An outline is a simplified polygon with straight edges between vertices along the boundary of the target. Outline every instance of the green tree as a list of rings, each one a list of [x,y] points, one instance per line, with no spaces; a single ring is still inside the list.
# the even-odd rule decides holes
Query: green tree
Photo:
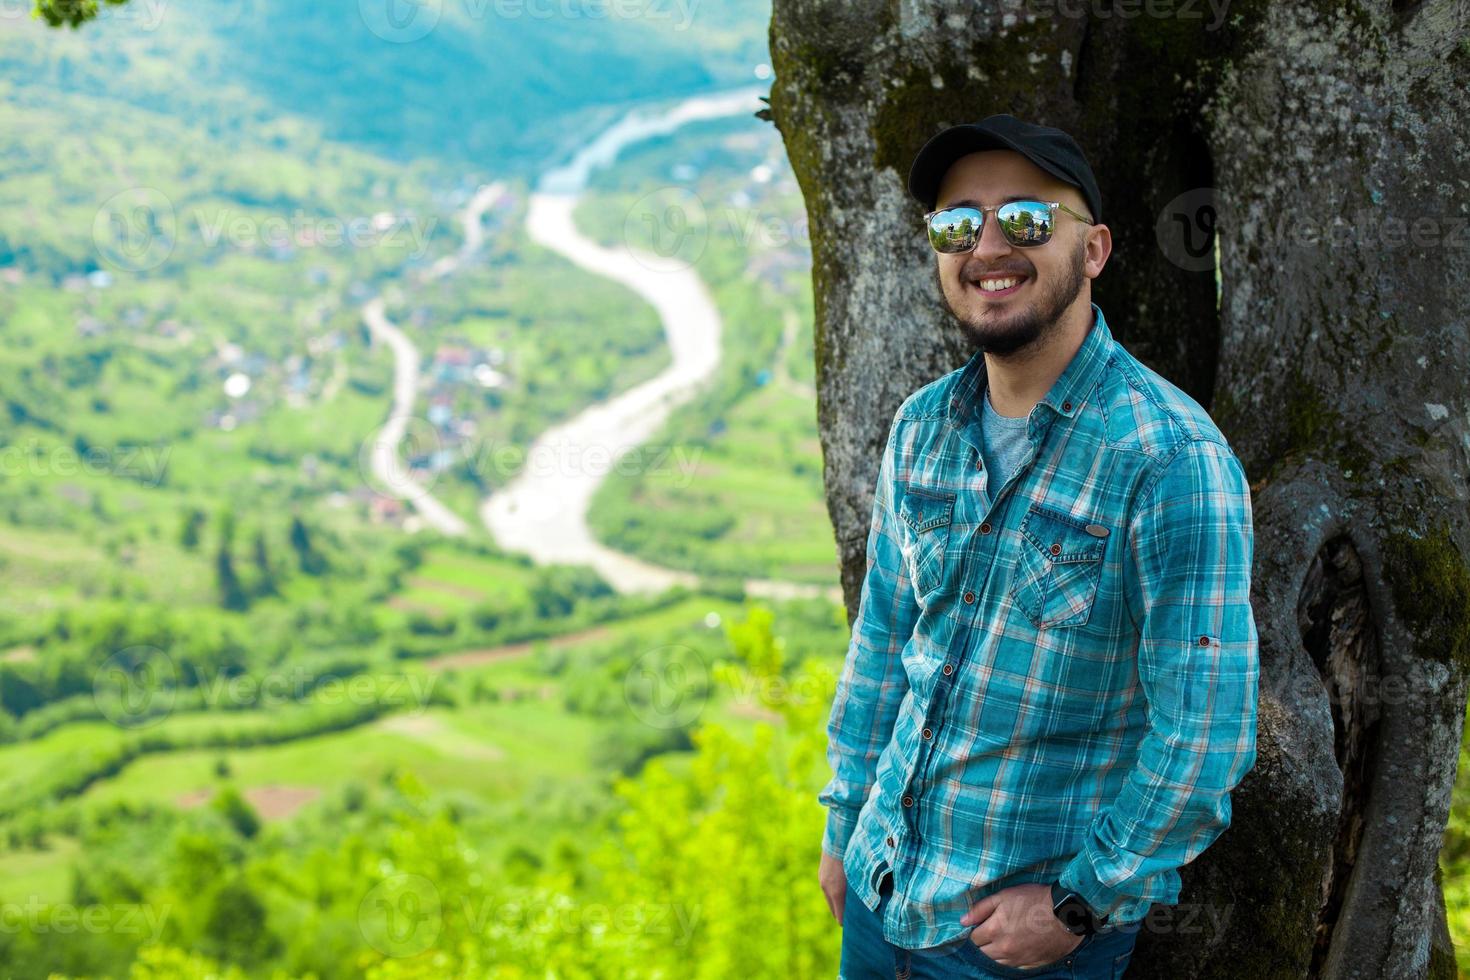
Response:
[[[204,925],[203,944],[207,953],[221,958],[252,965],[264,961],[280,950],[281,940],[269,930],[267,908],[250,884],[240,875],[234,875],[210,897]]]
[[[228,544],[222,542],[217,552],[215,561],[217,589],[222,607],[230,610],[241,611],[248,607],[248,600],[234,568],[232,555]]]
[[[315,549],[309,529],[298,515],[293,515],[290,527],[289,538],[290,545],[296,554],[299,568],[305,574],[315,576],[321,575],[328,568],[325,558]]]
[[[279,593],[276,583],[275,573],[270,560],[267,542],[264,531],[258,529],[254,535],[252,548],[253,560],[257,573],[257,577],[254,591],[257,596],[275,595]]]
[[[180,538],[180,545],[187,550],[193,551],[197,549],[205,520],[204,512],[196,508],[188,508],[181,523]]]
[[[34,15],[44,19],[52,28],[64,25],[76,28],[85,22],[97,18],[102,5],[96,0],[35,0]],[[110,6],[123,6],[128,0],[104,0]]]
[[[254,837],[260,829],[260,819],[254,810],[234,786],[227,786],[219,792],[211,803],[211,807],[223,816],[226,820],[240,836],[248,839]]]

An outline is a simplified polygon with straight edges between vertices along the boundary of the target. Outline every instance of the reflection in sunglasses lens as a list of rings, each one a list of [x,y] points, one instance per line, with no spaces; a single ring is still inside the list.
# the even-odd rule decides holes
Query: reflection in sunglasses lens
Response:
[[[1006,204],[998,210],[997,215],[1006,238],[1013,244],[1023,246],[1045,244],[1051,238],[1053,221],[1050,207],[1042,202],[1030,201],[1020,201]]]
[[[931,220],[929,232],[932,247],[941,252],[955,252],[968,250],[974,246],[981,219],[980,211],[972,208],[952,208],[936,213]]]

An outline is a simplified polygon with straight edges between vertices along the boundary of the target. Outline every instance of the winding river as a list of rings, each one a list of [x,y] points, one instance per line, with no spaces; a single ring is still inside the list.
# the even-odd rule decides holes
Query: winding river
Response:
[[[480,520],[502,548],[527,554],[537,563],[588,564],[620,592],[659,591],[677,584],[698,587],[698,574],[661,566],[609,548],[596,540],[587,524],[587,512],[596,489],[608,473],[659,430],[673,410],[689,401],[716,372],[721,356],[721,318],[707,288],[692,267],[675,267],[655,256],[637,254],[625,247],[607,248],[580,234],[572,214],[594,170],[610,165],[629,144],[674,131],[692,122],[752,113],[763,106],[760,87],[690,98],[652,116],[635,110],[594,138],[566,163],[543,174],[528,202],[526,230],[531,239],[564,257],[585,272],[621,283],[649,302],[659,314],[672,357],[670,365],[654,377],[589,408],[543,432],[532,444],[520,473],[481,503]],[[381,297],[364,306],[364,320],[395,352],[394,420],[400,413],[406,418],[416,396],[417,355],[408,339],[384,317]],[[480,216],[499,194],[482,188],[467,210],[465,248],[431,268],[431,277],[447,274],[472,257],[479,244]],[[754,577],[743,582],[747,594],[777,598],[820,595],[841,602],[841,588]],[[422,488],[400,487],[426,522],[447,534],[465,534],[464,523]],[[392,471],[397,462],[396,447],[380,473],[375,454],[374,472],[385,484]],[[401,423],[395,431],[385,426],[379,439],[395,448],[404,431]]]

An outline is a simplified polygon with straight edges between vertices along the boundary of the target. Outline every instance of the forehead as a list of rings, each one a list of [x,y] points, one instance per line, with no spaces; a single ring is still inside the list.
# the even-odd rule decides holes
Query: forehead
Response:
[[[1048,200],[1061,200],[1073,205],[1081,202],[1080,192],[1074,187],[1042,170],[1023,155],[1009,150],[985,150],[965,155],[955,160],[940,182],[935,207],[941,208],[961,200],[975,201],[989,205],[1022,195],[1043,197]]]

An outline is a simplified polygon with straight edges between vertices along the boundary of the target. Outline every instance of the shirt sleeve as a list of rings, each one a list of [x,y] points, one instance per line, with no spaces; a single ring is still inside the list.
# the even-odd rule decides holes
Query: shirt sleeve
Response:
[[[898,711],[909,684],[900,657],[917,621],[918,608],[895,526],[894,455],[898,416],[894,416],[879,467],[866,550],[867,561],[857,616],[827,726],[828,740],[827,757],[834,773],[817,798],[828,810],[822,850],[841,860],[861,809],[875,780],[878,759],[890,739]]]
[[[1142,493],[1128,528],[1134,580],[1126,588],[1139,630],[1137,669],[1147,708],[1148,725],[1136,761],[1117,798],[1091,821],[1081,850],[1061,872],[1061,885],[1080,894],[1098,914],[1129,922],[1144,918],[1152,902],[1177,903],[1180,885],[1177,869],[1197,857],[1230,825],[1230,793],[1255,763],[1259,666],[1258,637],[1250,599],[1253,540],[1250,489],[1241,464],[1226,444],[1198,439],[1177,449]]]

